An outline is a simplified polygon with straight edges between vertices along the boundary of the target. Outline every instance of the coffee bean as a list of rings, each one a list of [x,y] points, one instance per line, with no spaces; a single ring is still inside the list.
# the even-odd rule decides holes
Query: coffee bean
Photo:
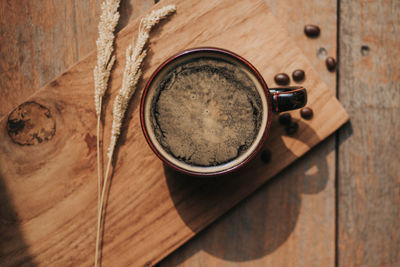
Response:
[[[292,73],[292,77],[294,81],[299,82],[303,80],[304,80],[305,76],[305,74],[303,70],[299,69],[296,70]]]
[[[277,84],[280,85],[288,85],[290,81],[290,80],[289,76],[285,73],[280,73],[276,75],[275,75],[274,79]]]
[[[287,134],[290,135],[292,135],[296,133],[299,127],[298,123],[296,122],[291,122],[285,129]]]
[[[318,37],[320,33],[320,28],[318,26],[309,24],[307,25],[305,25],[304,29],[304,33],[309,37],[314,38]]]
[[[311,108],[307,107],[304,107],[306,108],[302,108],[300,111],[300,115],[301,113],[302,118],[307,119],[307,120],[312,118],[313,116],[313,110]]]
[[[335,71],[336,67],[336,62],[334,58],[330,57],[329,56],[326,60],[326,65],[328,70],[331,71]]]
[[[291,121],[291,115],[288,113],[283,113],[285,114],[281,114],[279,117],[279,123],[284,126],[286,126],[290,125]]]
[[[267,149],[266,148],[263,152],[262,150],[261,157],[262,161],[266,163],[270,162],[271,158],[271,151]]]

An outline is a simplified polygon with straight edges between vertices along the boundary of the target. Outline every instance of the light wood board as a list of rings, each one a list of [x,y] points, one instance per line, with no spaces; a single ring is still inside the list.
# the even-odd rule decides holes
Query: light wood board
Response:
[[[177,1],[178,13],[153,31],[149,55],[144,66],[145,73],[140,89],[151,73],[165,58],[185,48],[197,46],[218,46],[237,52],[252,62],[264,76],[268,84],[272,85],[272,77],[277,71],[303,68],[308,75],[304,85],[309,88],[309,104],[314,110],[316,115],[312,121],[300,121],[300,130],[295,137],[283,137],[283,130],[275,123],[267,144],[274,152],[273,161],[266,166],[257,158],[245,169],[233,175],[211,180],[200,180],[181,176],[163,168],[147,146],[141,132],[137,113],[139,93],[135,97],[128,113],[128,121],[125,126],[108,201],[104,239],[103,258],[104,265],[153,264],[191,237],[297,158],[334,131],[348,119],[347,114],[316,74],[308,62],[262,2],[254,1],[231,3],[227,1],[209,1],[207,5],[189,1]],[[92,69],[95,61],[95,54],[91,54],[29,99],[49,108],[56,123],[56,133],[50,141],[31,146],[21,146],[12,142],[6,131],[6,120],[1,121],[0,171],[4,182],[3,189],[9,199],[14,213],[4,218],[5,231],[19,227],[33,262],[44,265],[90,265],[93,260],[97,198],[96,187],[94,138],[95,118],[92,107],[93,91]],[[119,86],[124,62],[124,50],[136,32],[138,21],[127,26],[120,34],[117,41],[118,63],[113,73],[111,85],[111,100]],[[19,260],[21,247],[3,245],[8,256],[1,259],[5,263]],[[106,125],[110,125],[110,103],[107,107]],[[105,127],[106,139],[109,129]],[[163,1],[163,5],[173,1]]]

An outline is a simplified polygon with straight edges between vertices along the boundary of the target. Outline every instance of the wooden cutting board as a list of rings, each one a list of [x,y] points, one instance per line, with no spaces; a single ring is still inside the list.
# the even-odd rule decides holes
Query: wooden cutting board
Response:
[[[134,266],[153,265],[224,213],[288,165],[336,130],[349,119],[347,113],[312,68],[308,61],[262,1],[201,1],[165,0],[153,8],[172,3],[177,5],[177,13],[166,22],[161,23],[152,33],[148,56],[145,61],[143,78],[129,108],[114,163],[114,174],[107,201],[102,261],[104,266]],[[93,102],[93,70],[97,55],[93,52],[33,95],[7,118],[0,121],[0,172],[1,206],[0,213],[0,266],[35,264],[42,266],[88,266],[93,264],[94,258],[97,200],[96,154],[96,121]],[[309,97],[308,104],[315,112],[314,118],[309,121],[302,120],[297,110],[291,113],[300,126],[295,136],[286,136],[282,127],[273,118],[272,131],[265,145],[272,150],[272,161],[265,165],[258,156],[245,168],[234,174],[212,179],[202,179],[184,176],[164,167],[148,147],[140,129],[138,104],[145,81],[163,60],[183,49],[197,46],[214,46],[228,49],[245,57],[260,71],[269,86],[274,86],[273,77],[278,71],[290,73],[295,69],[305,69],[306,79],[302,84],[308,89]],[[112,74],[106,112],[104,138],[107,148],[111,121],[112,102],[121,83],[122,73],[125,62],[125,49],[136,35],[139,22],[135,21],[120,32],[116,40],[117,62]]]

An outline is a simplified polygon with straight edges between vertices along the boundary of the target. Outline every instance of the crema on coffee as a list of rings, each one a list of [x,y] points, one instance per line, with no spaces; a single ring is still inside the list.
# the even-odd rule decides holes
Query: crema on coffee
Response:
[[[149,121],[152,129],[152,133],[164,151],[174,158],[189,165],[202,167],[217,166],[234,160],[246,153],[258,137],[263,118],[263,104],[260,94],[260,87],[245,66],[220,58],[203,56],[189,58],[169,68],[161,75],[154,85],[149,110]]]

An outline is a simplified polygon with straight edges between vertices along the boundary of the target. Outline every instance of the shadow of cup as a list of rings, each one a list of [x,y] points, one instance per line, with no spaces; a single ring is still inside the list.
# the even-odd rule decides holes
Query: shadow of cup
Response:
[[[278,181],[274,179],[261,189],[262,193],[253,195],[244,201],[252,204],[242,205],[230,212],[229,216],[223,216],[218,222],[216,226],[209,227],[206,231],[212,232],[213,238],[201,238],[205,235],[198,237],[190,244],[189,255],[185,254],[184,258],[174,259],[181,262],[199,250],[203,250],[220,258],[233,261],[245,261],[260,258],[274,251],[285,242],[295,228],[300,210],[302,194],[315,194],[322,191],[326,186],[328,179],[328,163],[326,157],[334,148],[330,146],[323,149],[323,157],[314,157],[310,160],[302,160],[302,164],[296,164],[300,169],[288,168],[281,176],[285,178]],[[271,162],[265,163],[261,160],[260,155],[255,156],[247,165],[234,173],[223,176],[211,178],[200,178],[184,175],[164,166],[166,180],[174,205],[185,224],[197,233],[207,225],[226,212],[257,189],[274,175],[298,158],[285,144],[282,137],[286,135],[275,117],[271,126],[272,132],[264,146],[272,151]],[[298,120],[299,130],[293,137],[311,148],[320,140],[315,131],[302,121]],[[280,169],[272,171],[274,163],[289,162]],[[266,202],[265,194],[269,194]],[[276,154],[278,148],[281,153]]]

